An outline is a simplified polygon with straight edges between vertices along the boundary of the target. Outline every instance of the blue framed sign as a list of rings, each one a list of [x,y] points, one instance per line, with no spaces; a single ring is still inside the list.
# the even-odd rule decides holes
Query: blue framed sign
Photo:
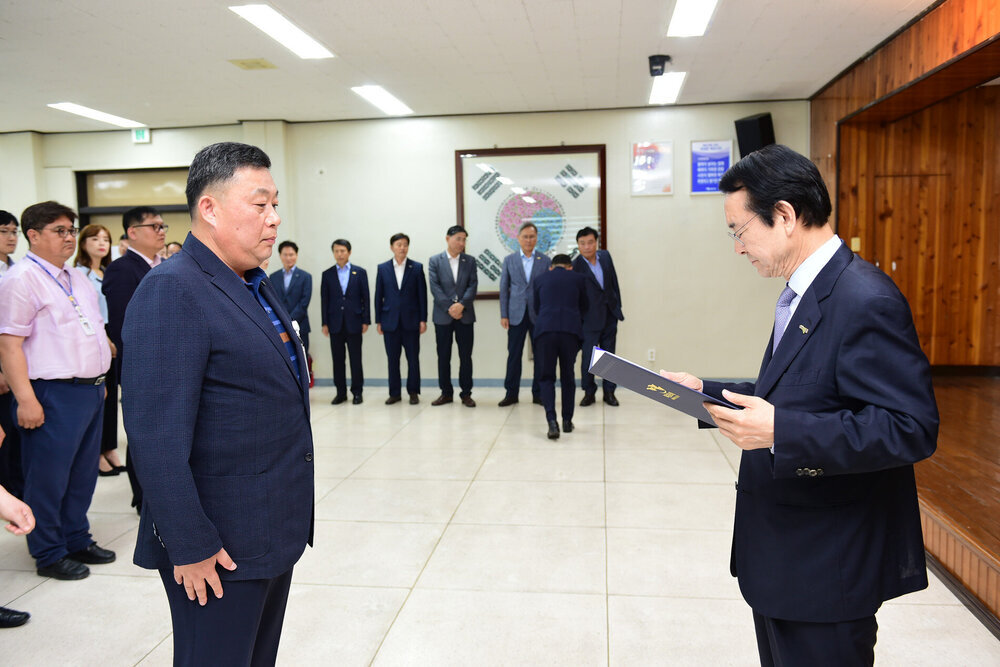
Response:
[[[691,194],[717,194],[719,190],[719,182],[722,176],[732,163],[732,140],[723,141],[691,141]]]

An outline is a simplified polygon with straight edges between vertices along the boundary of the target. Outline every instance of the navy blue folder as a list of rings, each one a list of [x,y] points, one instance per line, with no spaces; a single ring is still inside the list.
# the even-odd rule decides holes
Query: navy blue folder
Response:
[[[694,417],[713,426],[717,425],[702,404],[706,402],[734,409],[741,408],[725,400],[718,399],[669,380],[646,368],[595,346],[593,350],[589,369],[592,374],[611,381],[618,385]]]

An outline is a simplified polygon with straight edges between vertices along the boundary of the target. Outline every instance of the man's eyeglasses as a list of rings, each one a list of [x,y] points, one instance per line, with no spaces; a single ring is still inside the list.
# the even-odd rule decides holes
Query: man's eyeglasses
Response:
[[[166,231],[170,228],[168,224],[156,223],[145,223],[141,224],[134,224],[129,227],[148,227],[152,228],[154,232],[158,233],[162,231]]]
[[[739,229],[734,232],[727,232],[727,235],[737,242],[742,246],[745,246],[744,242],[741,239],[742,235],[744,234],[746,229],[753,220],[759,216],[759,214],[755,214],[742,225],[741,225]]]
[[[60,238],[64,239],[68,236],[76,237],[80,230],[78,227],[68,227],[70,228],[59,226],[61,227],[51,228],[46,230],[53,232],[59,236]]]
[[[0,229],[0,235],[4,235],[14,237],[16,237],[18,233],[17,228],[11,229]]]

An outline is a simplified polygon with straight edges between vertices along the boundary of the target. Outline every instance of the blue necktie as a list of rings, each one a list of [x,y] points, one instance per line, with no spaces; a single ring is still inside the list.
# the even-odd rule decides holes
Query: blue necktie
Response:
[[[790,304],[797,294],[787,285],[780,295],[776,305],[772,355],[777,349],[789,320],[790,316]]]

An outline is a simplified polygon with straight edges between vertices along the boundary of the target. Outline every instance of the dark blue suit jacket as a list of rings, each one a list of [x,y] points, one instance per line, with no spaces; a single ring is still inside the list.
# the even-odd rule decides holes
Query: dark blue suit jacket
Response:
[[[362,333],[362,325],[371,324],[369,283],[365,269],[351,264],[346,293],[342,292],[336,265],[324,271],[321,278],[321,299],[322,325],[328,327],[331,334],[340,331],[343,325],[346,333],[357,334]]]
[[[292,275],[287,291],[284,287],[283,269],[273,272],[270,276],[271,285],[289,314],[290,318],[298,323],[301,333],[306,334],[310,333],[310,327],[307,310],[311,299],[312,291],[312,275],[295,266]]]
[[[936,447],[938,416],[928,361],[920,348],[908,304],[889,277],[842,246],[804,293],[772,358],[770,341],[756,383],[728,384],[705,382],[705,392],[720,398],[722,389],[760,396],[774,405],[774,455],[767,449],[743,451],[739,474],[731,568],[750,607],[764,616],[796,621],[837,622],[872,616],[884,600],[927,587],[923,543],[912,464],[931,455]]]
[[[604,285],[603,289],[588,265],[587,261],[582,255],[578,255],[573,261],[573,270],[583,275],[586,280],[587,295],[590,306],[583,322],[583,328],[587,331],[600,331],[604,329],[608,317],[618,321],[624,320],[621,305],[621,297],[618,279],[610,254],[605,250],[597,250],[597,261],[602,268]]]
[[[556,267],[547,271],[532,282],[533,296],[533,306],[535,310],[534,337],[550,332],[563,332],[573,334],[582,339],[583,335],[582,322],[584,315],[588,308],[585,280],[580,274],[563,268]]]
[[[392,332],[398,329],[413,331],[418,330],[421,322],[426,322],[428,309],[426,283],[422,265],[407,258],[401,287],[398,288],[392,259],[377,266],[374,310],[376,323],[380,323],[383,331]]]
[[[122,338],[122,330],[126,309],[140,282],[151,269],[150,265],[139,255],[131,250],[127,252],[107,266],[102,284],[102,291],[107,299],[108,309],[108,335],[121,353],[123,351]]]
[[[161,569],[204,560],[224,548],[239,567],[233,572],[217,569],[224,580],[267,579],[286,572],[298,560],[311,536],[313,520],[313,445],[309,419],[308,372],[300,340],[291,333],[299,348],[299,380],[282,339],[243,280],[190,233],[181,252],[155,269],[141,283],[128,308],[122,335],[131,352],[123,364],[123,413],[132,458],[144,495],[134,561],[140,567]],[[292,331],[287,313],[265,278],[260,290],[288,332]]]

